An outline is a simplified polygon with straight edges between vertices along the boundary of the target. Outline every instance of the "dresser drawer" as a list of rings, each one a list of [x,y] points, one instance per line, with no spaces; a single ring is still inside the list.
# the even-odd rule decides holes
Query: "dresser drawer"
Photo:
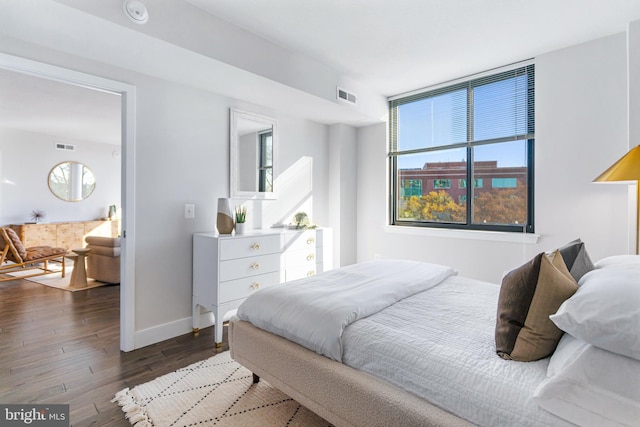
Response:
[[[317,263],[322,263],[322,259],[323,253],[322,248],[317,248],[315,246],[307,248],[301,250],[289,251],[285,252],[285,262],[286,268],[301,265],[309,265],[313,266]]]
[[[315,230],[306,230],[295,233],[287,233],[283,235],[284,251],[292,250],[299,250],[311,247],[322,246],[322,233]]]
[[[219,262],[219,278],[220,282],[246,277],[254,276],[267,273],[276,272],[280,270],[280,253],[258,256],[253,256],[245,258],[227,260]]]
[[[265,274],[223,282],[220,283],[219,296],[221,304],[231,301],[248,297],[252,293],[259,289],[260,289],[280,283],[280,276],[279,272],[275,272],[271,273]]]
[[[280,236],[276,235],[269,235],[265,236],[236,237],[220,240],[220,260],[225,260],[255,256],[260,255],[277,253],[281,251],[280,244]]]
[[[311,264],[313,265],[295,266],[297,267],[286,268],[285,273],[285,281],[290,281],[304,278],[311,277],[323,271],[322,264]]]

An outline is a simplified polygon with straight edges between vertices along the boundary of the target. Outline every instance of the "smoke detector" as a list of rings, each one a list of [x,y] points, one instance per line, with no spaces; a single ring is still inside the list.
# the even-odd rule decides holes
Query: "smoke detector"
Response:
[[[135,0],[126,0],[123,4],[123,9],[127,17],[132,21],[138,24],[144,24],[148,21],[149,17],[148,11],[145,6],[141,1]]]

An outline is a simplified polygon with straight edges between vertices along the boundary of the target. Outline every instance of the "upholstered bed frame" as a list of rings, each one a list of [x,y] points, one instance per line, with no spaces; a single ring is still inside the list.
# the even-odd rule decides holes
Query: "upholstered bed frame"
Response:
[[[232,319],[229,323],[229,341],[232,358],[275,387],[336,426],[469,426],[470,423],[386,382],[315,353],[285,339],[255,327],[248,322]]]

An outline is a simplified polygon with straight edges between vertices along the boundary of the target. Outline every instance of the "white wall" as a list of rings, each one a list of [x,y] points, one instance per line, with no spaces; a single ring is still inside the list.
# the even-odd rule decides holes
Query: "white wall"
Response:
[[[358,129],[358,261],[364,261],[378,255],[384,258],[405,258],[429,261],[453,266],[463,275],[498,283],[504,271],[522,264],[539,252],[552,249],[578,237],[585,241],[588,251],[594,260],[613,254],[627,253],[627,189],[622,186],[592,184],[592,180],[627,150],[626,111],[626,49],[625,34],[620,34],[536,57],[535,229],[540,238],[536,244],[514,243],[463,238],[439,237],[422,233],[400,234],[389,231],[390,227],[385,227],[388,207],[386,146],[387,134],[384,124]],[[476,236],[472,231],[467,236]]]
[[[582,237],[590,253],[597,259],[607,255],[627,252],[627,189],[625,185],[596,184],[591,181],[627,152],[627,109],[626,42],[625,33],[540,56],[536,68],[536,207],[536,229],[543,235],[540,248],[545,249],[559,245],[572,235]]]
[[[330,148],[330,174],[329,178],[330,196],[330,207],[331,223],[334,229],[334,240],[336,248],[334,252],[334,266],[343,266],[355,263],[357,259],[357,226],[359,217],[357,206],[357,132],[355,128],[343,124],[331,125],[329,132]]]
[[[0,128],[0,224],[5,225],[23,223],[30,220],[31,212],[36,209],[46,212],[45,222],[94,220],[107,216],[109,205],[120,206],[120,158],[112,156],[114,152],[120,152],[120,146],[64,139],[54,136]],[[64,161],[75,161],[85,164],[94,174],[96,181],[96,188],[89,198],[78,202],[66,202],[53,195],[48,186],[48,175],[53,167]],[[54,143],[70,144],[75,146],[75,151],[64,151],[55,149]]]

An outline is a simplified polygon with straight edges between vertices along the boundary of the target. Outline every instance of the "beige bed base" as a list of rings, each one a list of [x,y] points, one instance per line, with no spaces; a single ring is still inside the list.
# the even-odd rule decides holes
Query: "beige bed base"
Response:
[[[229,343],[232,358],[298,402],[336,426],[470,426],[468,422],[386,382],[315,353],[285,339],[257,328],[247,322],[233,319],[229,323]]]

